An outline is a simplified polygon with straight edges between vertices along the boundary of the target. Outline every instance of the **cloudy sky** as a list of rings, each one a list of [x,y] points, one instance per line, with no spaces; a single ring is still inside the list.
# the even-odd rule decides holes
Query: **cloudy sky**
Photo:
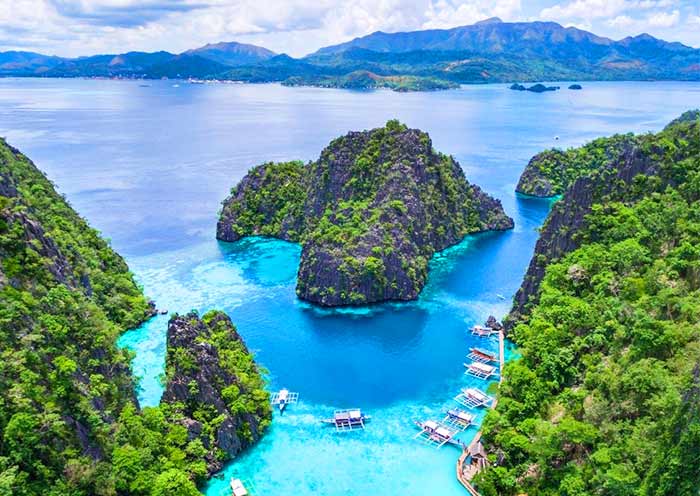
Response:
[[[179,52],[211,42],[234,40],[262,45],[276,51],[297,56],[307,54],[322,46],[343,41],[379,30],[389,32],[433,28],[447,28],[472,23],[491,16],[498,16],[507,21],[528,20],[551,20],[589,30],[615,39],[644,32],[669,40],[678,41],[700,48],[700,0],[337,0],[0,0],[0,50],[13,49],[31,50],[66,56],[100,53],[115,53],[134,50]]]

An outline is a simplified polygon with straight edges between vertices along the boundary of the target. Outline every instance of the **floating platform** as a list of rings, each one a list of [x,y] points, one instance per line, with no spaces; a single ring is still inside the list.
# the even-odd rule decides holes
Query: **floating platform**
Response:
[[[497,353],[485,350],[477,347],[472,347],[474,348],[470,348],[470,352],[466,357],[470,359],[478,362],[487,363],[494,362],[498,362],[499,358]]]
[[[365,429],[365,423],[371,419],[370,415],[365,415],[361,410],[357,408],[341,410],[335,410],[333,418],[322,419],[322,422],[326,424],[334,425],[337,431],[341,432]]]
[[[486,380],[492,376],[497,375],[497,367],[480,362],[474,362],[470,364],[464,363],[464,365],[466,368],[465,374],[474,376],[475,377]]]
[[[446,415],[442,422],[443,424],[452,426],[463,431],[473,424],[475,419],[475,415],[460,409],[456,408],[450,409],[446,412]]]
[[[483,326],[479,325],[476,325],[471,328],[471,334],[481,337],[489,337],[493,335],[498,334],[497,330],[490,327]]]
[[[431,420],[425,421],[415,421],[416,425],[422,430],[414,437],[438,449],[446,444],[453,444],[458,446],[462,446],[462,443],[454,437],[459,433],[459,429]]]
[[[272,405],[277,405],[281,414],[287,405],[297,403],[299,397],[299,393],[291,392],[286,389],[281,389],[278,393],[273,393],[271,397],[271,401]]]
[[[458,403],[469,408],[488,407],[493,403],[494,398],[484,393],[480,390],[475,388],[465,388],[453,399]]]

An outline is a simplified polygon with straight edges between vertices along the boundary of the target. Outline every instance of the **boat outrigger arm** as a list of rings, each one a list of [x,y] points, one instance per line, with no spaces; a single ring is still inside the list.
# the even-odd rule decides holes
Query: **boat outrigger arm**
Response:
[[[287,405],[297,403],[299,397],[299,393],[291,392],[286,389],[281,389],[278,393],[273,393],[271,397],[271,401],[272,405],[277,405],[281,413]]]
[[[470,348],[470,352],[466,357],[472,360],[484,363],[495,362],[499,361],[497,353],[489,351],[479,348],[474,347]]]
[[[465,388],[453,399],[460,404],[469,408],[486,407],[490,406],[493,402],[494,398],[484,393],[480,390],[475,388]]]
[[[465,374],[471,375],[478,378],[483,379],[488,379],[492,376],[498,374],[497,369],[495,366],[488,365],[481,362],[474,362],[470,364],[464,363],[464,365],[466,368]]]
[[[439,448],[448,443],[459,446],[463,446],[461,442],[455,438],[459,431],[453,427],[431,420],[427,420],[425,421],[415,421],[416,425],[422,430],[414,437],[434,447]]]
[[[337,431],[340,432],[350,431],[365,428],[365,422],[369,421],[371,417],[365,414],[358,408],[352,408],[354,409],[336,410],[332,418],[321,419],[323,423],[334,425]]]

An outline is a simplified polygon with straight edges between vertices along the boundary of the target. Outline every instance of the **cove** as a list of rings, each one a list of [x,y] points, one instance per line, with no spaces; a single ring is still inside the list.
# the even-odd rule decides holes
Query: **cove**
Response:
[[[0,79],[0,132],[35,160],[83,216],[110,238],[115,249],[125,255],[147,294],[172,313],[220,308],[229,314],[248,344],[269,372],[271,390],[285,386],[301,393],[301,402],[276,419],[262,442],[226,468],[223,480],[214,479],[205,489],[206,495],[228,495],[228,478],[233,475],[250,482],[258,494],[343,495],[352,494],[463,495],[453,473],[458,450],[446,446],[437,451],[415,441],[412,421],[438,416],[462,386],[470,384],[461,367],[469,346],[475,343],[495,350],[496,343],[473,339],[465,330],[490,315],[504,316],[526,268],[550,203],[513,194],[518,176],[531,156],[547,147],[576,145],[598,136],[619,132],[655,130],[700,100],[700,85],[693,83],[590,83],[582,93],[523,94],[507,90],[505,85],[470,87],[441,93],[403,94],[281,87],[277,85],[181,85],[177,89],[167,80],[142,89],[136,82]],[[227,245],[213,240],[218,204],[249,167],[267,160],[313,159],[327,142],[349,130],[376,127],[393,117],[430,133],[437,149],[454,154],[470,180],[503,201],[505,211],[516,220],[514,231],[473,236],[433,257],[428,284],[417,302],[332,311],[316,309],[295,299],[294,290],[299,246],[261,237]],[[121,344],[135,350],[134,370],[141,379],[138,395],[142,405],[156,404],[160,398],[167,316],[160,316],[123,336]],[[357,406],[374,416],[366,431],[341,436],[317,422],[336,409]]]

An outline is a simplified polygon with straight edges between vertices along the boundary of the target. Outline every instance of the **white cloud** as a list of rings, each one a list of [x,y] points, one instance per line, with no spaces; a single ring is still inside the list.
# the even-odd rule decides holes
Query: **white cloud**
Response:
[[[678,4],[679,0],[574,0],[567,3],[561,3],[542,9],[539,16],[544,19],[552,19],[565,21],[575,19],[591,20],[601,18],[608,18],[613,20],[607,22],[609,26],[616,17],[621,17],[622,14],[646,10],[667,8],[672,6]],[[630,15],[624,15],[625,18],[631,19]],[[624,22],[624,18],[619,21]]]
[[[575,0],[565,4],[559,4],[543,9],[540,13],[540,18],[544,19],[566,21],[577,19],[590,20],[590,19],[611,17],[621,13],[628,8],[628,0]]]
[[[476,0],[457,2],[452,2],[445,0],[431,0],[425,14],[426,20],[421,26],[426,29],[441,28],[446,28],[470,24],[491,17],[499,17],[507,20],[512,18],[520,12],[521,8],[520,0],[496,0],[492,2],[484,2]]]
[[[635,24],[636,21],[630,17],[626,15],[619,15],[614,18],[607,21],[608,25],[615,28],[627,28]]]
[[[647,18],[647,22],[649,26],[654,27],[663,28],[667,28],[675,26],[679,23],[680,17],[680,10],[675,10],[669,13],[667,12],[658,12],[651,15]]]

